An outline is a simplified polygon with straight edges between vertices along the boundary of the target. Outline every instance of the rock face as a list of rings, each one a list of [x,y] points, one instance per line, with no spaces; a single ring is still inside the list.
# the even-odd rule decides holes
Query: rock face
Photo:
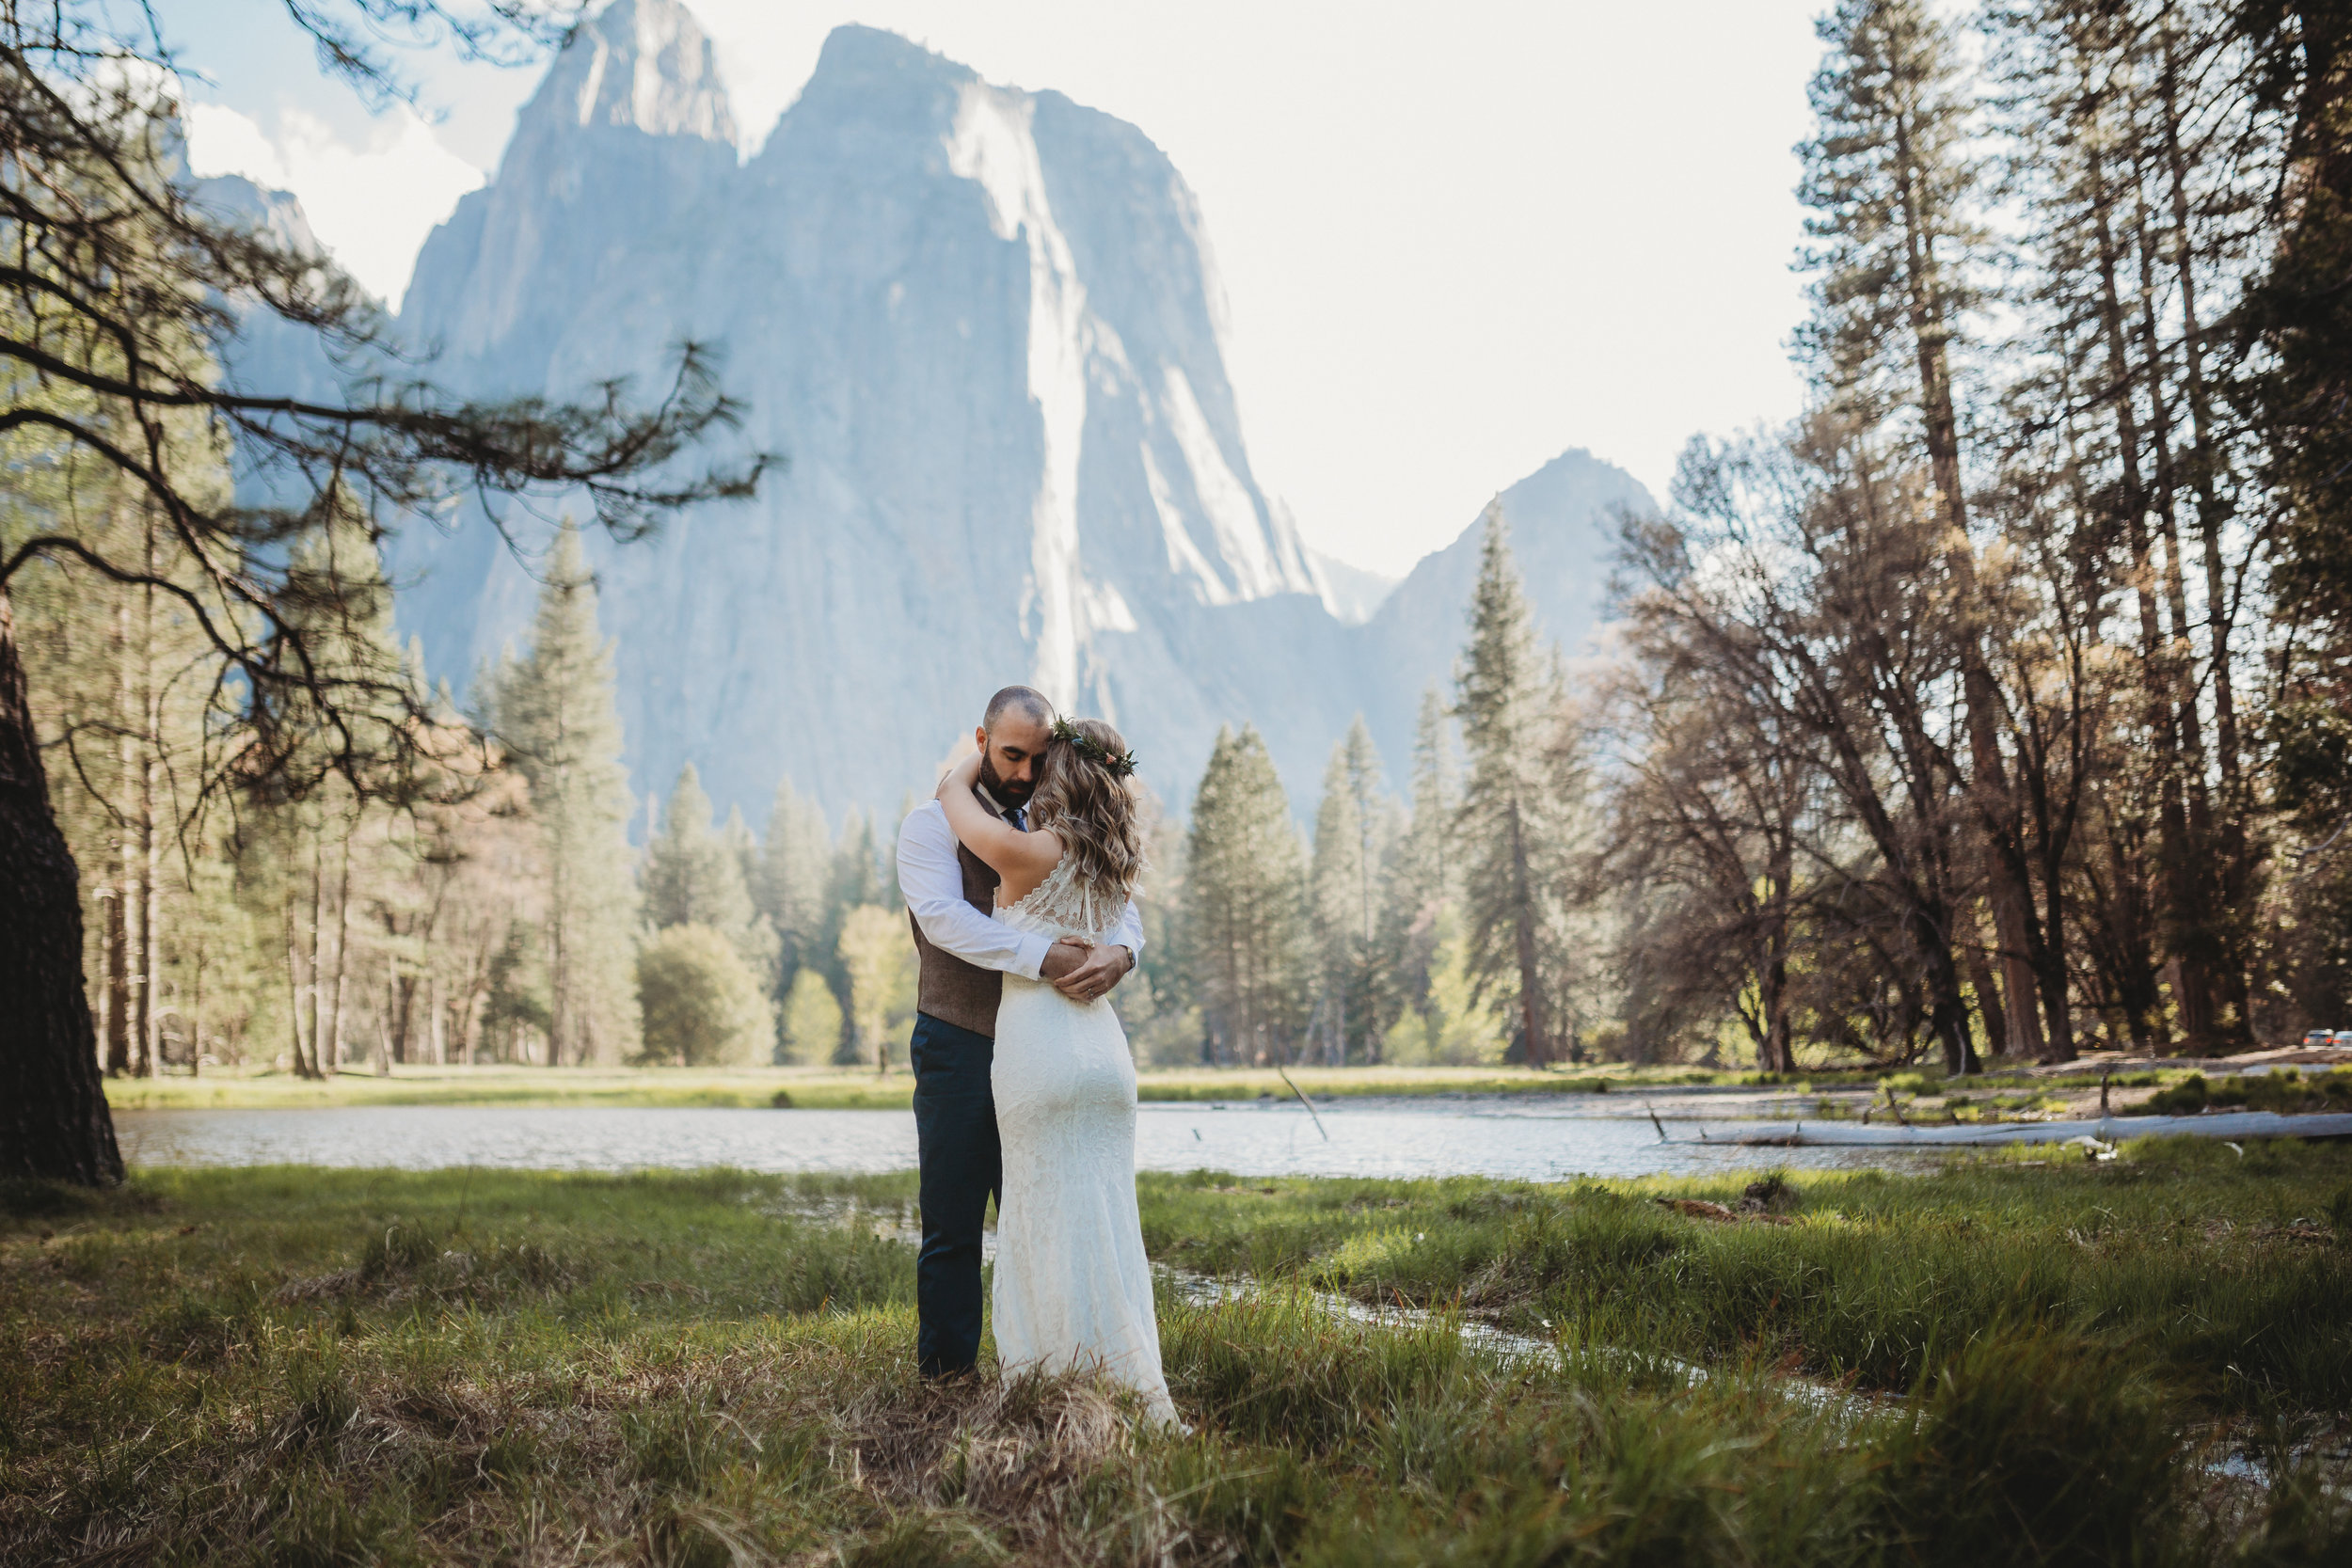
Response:
[[[405,301],[403,328],[443,351],[436,374],[470,393],[573,395],[616,373],[657,387],[682,340],[723,345],[727,388],[750,405],[741,446],[787,458],[755,503],[702,508],[647,542],[593,541],[638,789],[662,789],[691,758],[715,801],[759,817],[778,778],[789,774],[831,809],[887,810],[919,788],[995,686],[1021,679],[1124,727],[1155,789],[1181,807],[1223,721],[1254,721],[1266,734],[1301,810],[1310,812],[1325,752],[1359,709],[1400,766],[1421,689],[1451,667],[1476,541],[1434,555],[1355,626],[1375,587],[1319,568],[1253,476],[1221,350],[1220,298],[1196,201],[1168,158],[1136,129],[1057,95],[1004,89],[890,33],[847,26],[831,35],[812,79],[755,157],[741,163],[710,43],[675,0],[614,0],[559,57],[524,112],[496,176],[426,241]],[[432,668],[464,678],[525,627],[536,585],[480,519],[447,532],[412,530],[397,556],[403,631],[422,636]],[[1639,487],[1607,466],[1573,453],[1524,483],[1529,515],[1513,514],[1528,561],[1573,566],[1565,596],[1530,581],[1558,635],[1582,634],[1599,546],[1586,513]]]

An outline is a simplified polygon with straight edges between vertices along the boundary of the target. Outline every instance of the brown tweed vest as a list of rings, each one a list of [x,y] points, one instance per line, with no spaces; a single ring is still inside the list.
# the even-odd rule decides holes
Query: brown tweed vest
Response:
[[[992,1039],[1002,989],[1001,973],[972,964],[933,945],[909,913],[919,958],[918,1011]],[[957,850],[965,901],[984,913],[993,914],[999,875],[959,841]],[[1001,818],[1002,815],[985,794],[977,795],[983,808]]]

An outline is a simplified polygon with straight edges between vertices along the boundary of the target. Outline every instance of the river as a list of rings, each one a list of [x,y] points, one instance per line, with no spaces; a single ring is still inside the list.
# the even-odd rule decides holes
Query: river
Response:
[[[459,1106],[394,1106],[320,1109],[120,1111],[114,1117],[125,1157],[135,1165],[185,1166],[285,1164],[418,1169],[472,1166],[583,1170],[730,1166],[768,1172],[875,1172],[912,1168],[917,1156],[914,1117],[907,1111]],[[1544,1181],[1580,1176],[1702,1175],[1760,1167],[1923,1169],[1937,1159],[1913,1150],[1837,1148],[1740,1148],[1660,1141],[1649,1120],[1576,1101],[1344,1100],[1316,1106],[1323,1131],[1296,1102],[1145,1103],[1138,1114],[1137,1166],[1153,1171],[1217,1170],[1242,1176],[1434,1177],[1461,1175]],[[1678,1140],[1694,1129],[1667,1122]]]

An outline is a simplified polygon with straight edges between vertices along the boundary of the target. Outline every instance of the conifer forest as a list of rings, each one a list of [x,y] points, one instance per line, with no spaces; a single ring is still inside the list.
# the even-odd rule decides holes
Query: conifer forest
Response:
[[[1424,692],[1412,755],[1383,758],[1359,721],[1311,790],[1279,778],[1261,733],[1236,713],[1202,775],[1156,800],[1146,954],[1118,1002],[1151,1065],[1661,1062],[2060,1062],[2091,1046],[2214,1056],[2352,1017],[2352,12],[2260,0],[2049,0],[1958,14],[1918,0],[1844,0],[1823,16],[1804,162],[1806,412],[1788,425],[1692,436],[1662,510],[1621,515],[1608,626],[1584,648],[1538,640],[1497,505],[1450,680]],[[767,460],[695,466],[742,412],[695,344],[662,395],[488,405],[383,378],[328,404],[227,388],[213,372],[222,337],[257,314],[304,325],[357,355],[381,345],[381,316],[334,268],[207,216],[174,182],[167,105],[106,61],[79,7],[7,22],[6,493],[0,493],[0,905],[12,1063],[48,1123],[87,1122],[96,1073],[383,1071],[405,1063],[890,1065],[912,1020],[913,956],[892,864],[895,817],[825,814],[787,776],[764,822],[716,816],[691,766],[656,799],[634,796],[582,528],[630,538],[759,485]],[[402,638],[382,545],[462,502],[482,512],[553,496],[564,520],[527,553],[541,592],[528,638],[490,669],[432,670]],[[337,70],[379,70],[356,34]]]

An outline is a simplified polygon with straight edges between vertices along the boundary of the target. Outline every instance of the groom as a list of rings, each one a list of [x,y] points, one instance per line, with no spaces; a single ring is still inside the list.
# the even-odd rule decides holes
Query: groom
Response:
[[[922,1243],[918,1259],[918,1365],[923,1376],[936,1378],[970,1370],[976,1364],[982,1326],[981,1241],[986,1204],[1001,1186],[999,1141],[991,1085],[996,1012],[1005,972],[1045,981],[1077,1001],[1105,996],[1134,966],[1141,945],[1140,920],[1132,902],[1106,942],[1093,949],[1005,927],[991,917],[999,875],[958,842],[937,800],[923,803],[905,819],[898,838],[898,867],[919,956],[918,1010],[910,1046],[918,1136]],[[1038,763],[1051,737],[1053,706],[1034,689],[1013,685],[992,697],[976,735],[982,759],[977,794],[993,814],[1024,831]]]

